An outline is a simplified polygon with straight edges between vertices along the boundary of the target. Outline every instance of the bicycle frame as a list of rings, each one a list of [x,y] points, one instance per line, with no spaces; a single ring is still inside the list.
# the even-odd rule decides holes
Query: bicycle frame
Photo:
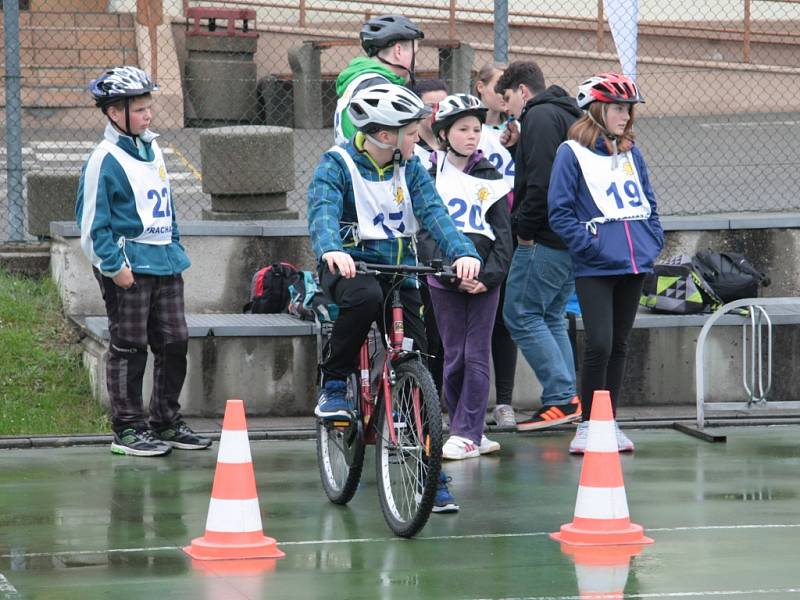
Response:
[[[387,421],[391,444],[397,444],[397,436],[392,417],[392,403],[391,386],[394,380],[394,372],[391,366],[393,360],[407,351],[403,347],[403,341],[405,337],[403,309],[399,291],[395,288],[392,292],[392,331],[387,336],[386,350],[384,354],[379,385],[381,389],[384,403],[384,414]],[[375,444],[375,429],[368,427],[373,416],[377,397],[373,392],[370,376],[371,374],[369,348],[369,342],[368,337],[361,346],[359,358],[359,384],[361,417],[365,426],[365,441],[369,444]],[[412,400],[416,427],[419,439],[422,439],[422,422],[419,395],[419,389],[414,389]]]

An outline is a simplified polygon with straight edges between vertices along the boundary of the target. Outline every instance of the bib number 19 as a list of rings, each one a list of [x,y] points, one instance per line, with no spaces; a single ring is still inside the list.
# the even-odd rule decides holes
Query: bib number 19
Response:
[[[628,204],[632,207],[638,207],[642,205],[641,192],[636,182],[632,180],[626,180],[623,186],[623,190]],[[615,183],[614,181],[606,191],[607,196],[612,196],[618,209],[624,209],[624,202],[619,192],[616,181]]]

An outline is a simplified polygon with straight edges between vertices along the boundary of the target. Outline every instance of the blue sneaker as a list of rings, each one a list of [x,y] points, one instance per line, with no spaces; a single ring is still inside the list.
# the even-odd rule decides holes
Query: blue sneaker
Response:
[[[322,419],[329,420],[340,419],[347,420],[351,420],[351,408],[346,396],[347,388],[346,380],[327,380],[324,385],[318,399],[318,404],[315,409],[315,415]]]
[[[445,514],[448,513],[454,513],[459,511],[459,506],[454,497],[449,491],[447,485],[451,480],[452,478],[446,476],[444,472],[441,470],[439,486],[437,490],[432,511],[432,512]]]

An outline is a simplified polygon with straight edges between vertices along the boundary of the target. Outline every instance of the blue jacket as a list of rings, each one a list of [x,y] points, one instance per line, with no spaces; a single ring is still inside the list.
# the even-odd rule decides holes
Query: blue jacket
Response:
[[[649,179],[644,159],[636,145],[630,150],[640,178],[644,193],[652,209],[649,219],[610,222],[597,224],[596,234],[592,234],[585,225],[590,219],[603,216],[592,198],[585,181],[577,158],[569,146],[563,143],[558,149],[551,174],[548,195],[548,215],[551,228],[557,233],[567,246],[573,260],[576,277],[609,276],[651,272],[655,261],[664,245],[664,235],[658,215],[655,197]],[[594,150],[598,154],[609,155],[601,135]]]
[[[134,273],[164,276],[184,272],[191,263],[179,241],[180,237],[173,205],[171,244],[159,245],[128,241],[140,235],[144,227],[137,211],[134,195],[125,172],[117,159],[101,147],[96,147],[83,166],[80,177],[76,206],[76,217],[81,233],[81,245],[85,255],[102,274],[108,277],[115,277],[127,264]],[[104,133],[105,139],[116,145],[136,159],[152,161],[155,157],[152,147],[156,135],[148,131],[141,136],[148,159],[141,157],[133,139],[120,133],[109,122]]]
[[[376,264],[416,264],[416,257],[411,238],[402,238],[379,240],[363,240],[356,244],[352,237],[352,229],[348,224],[358,221],[351,177],[343,158],[334,151],[324,153],[308,188],[308,224],[313,250],[318,260],[328,251],[343,251],[352,255],[354,259]],[[449,260],[470,256],[481,260],[471,241],[457,229],[436,190],[433,181],[416,156],[405,162],[405,176],[415,216],[423,228],[428,230]],[[380,168],[366,152],[358,149],[363,147],[363,135],[357,134],[352,142],[343,144],[362,176],[369,181],[380,181],[392,178],[392,164]]]

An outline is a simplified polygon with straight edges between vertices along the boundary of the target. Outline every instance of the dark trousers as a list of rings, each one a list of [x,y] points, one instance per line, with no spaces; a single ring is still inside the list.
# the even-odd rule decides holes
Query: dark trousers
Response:
[[[645,275],[635,275],[584,277],[576,278],[575,285],[581,309],[585,336],[585,344],[581,376],[581,388],[580,393],[584,420],[589,420],[593,395],[596,390],[609,390],[614,411],[619,401],[629,338],[638,307]]]
[[[503,314],[503,308],[505,293],[505,280],[500,287],[498,306],[496,312],[491,342],[492,359],[495,377],[496,404],[511,404],[514,385],[518,352],[517,347],[505,325]]]
[[[424,306],[424,321],[428,351],[431,356],[428,359],[428,368],[431,374],[436,387],[437,391],[441,392],[442,386],[444,359],[444,351],[439,333],[434,309],[431,298],[430,289],[428,285],[421,285],[419,290]]]
[[[358,275],[350,280],[330,273],[325,265],[320,272],[320,283],[339,307],[339,314],[334,324],[330,338],[325,350],[321,367],[323,379],[346,379],[357,367],[359,350],[373,322],[377,323],[382,332],[392,327],[390,291],[395,278]],[[405,336],[414,339],[414,349],[426,353],[427,346],[422,302],[418,288],[400,286],[400,297],[403,307]]]
[[[112,426],[117,433],[129,426],[143,427],[148,420],[144,410],[142,392],[148,344],[154,356],[153,387],[149,405],[149,422],[151,427],[156,428],[168,425],[180,419],[179,397],[186,374],[188,339],[188,331],[185,319],[183,280],[181,275],[163,276],[135,274],[135,284],[126,290],[115,285],[112,280],[96,271],[95,275],[100,285],[109,321],[110,343],[106,369],[107,385],[112,412]]]

